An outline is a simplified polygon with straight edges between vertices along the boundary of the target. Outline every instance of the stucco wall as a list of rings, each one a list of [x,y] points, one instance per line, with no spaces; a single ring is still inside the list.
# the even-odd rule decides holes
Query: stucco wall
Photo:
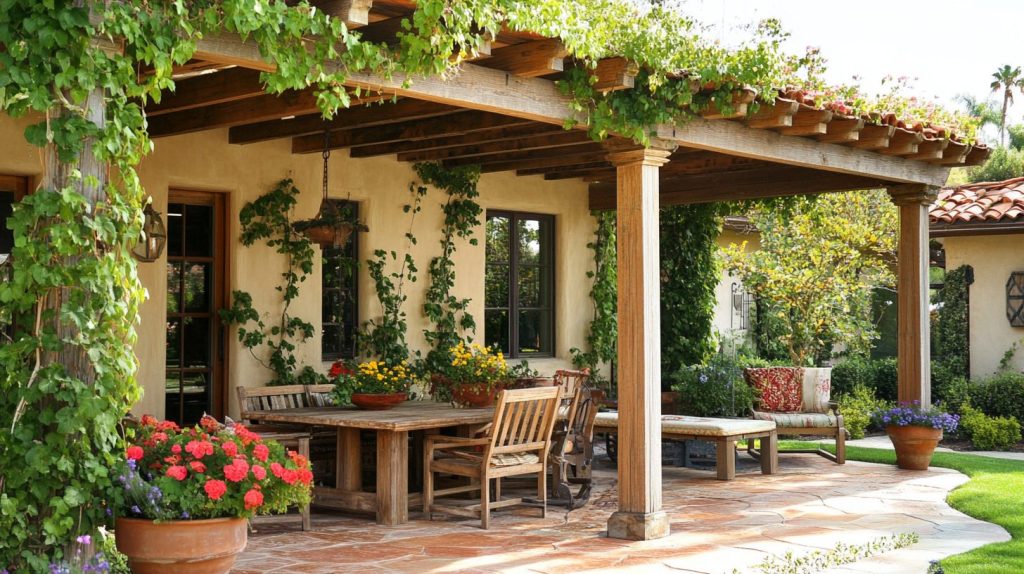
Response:
[[[267,313],[276,307],[280,295],[273,289],[283,268],[283,259],[265,246],[244,247],[237,241],[239,208],[270,189],[277,181],[290,176],[302,192],[295,219],[310,218],[320,206],[322,164],[320,154],[292,155],[288,139],[244,146],[227,144],[227,130],[216,130],[156,140],[155,151],[140,164],[139,175],[157,210],[165,214],[169,189],[227,193],[231,226],[228,255],[230,288],[250,291],[255,308]],[[588,214],[586,185],[578,181],[548,182],[539,176],[519,177],[505,173],[482,176],[479,202],[483,208],[555,214],[556,234],[556,359],[531,360],[530,364],[545,374],[569,364],[569,348],[584,346],[586,329],[592,314],[586,272],[593,261],[586,246],[594,231],[593,219]],[[363,159],[350,159],[345,151],[335,151],[330,160],[330,195],[360,202],[360,212],[371,231],[360,236],[360,260],[365,260],[377,249],[404,251],[408,218],[401,209],[409,200],[408,184],[416,178],[409,164],[397,162],[393,156]],[[137,352],[141,365],[138,378],[146,392],[136,411],[163,416],[163,398],[166,307],[163,300],[166,289],[165,261],[139,265],[140,276],[151,297],[142,305]],[[422,330],[427,326],[420,311],[429,259],[437,253],[444,193],[431,189],[413,228],[419,243],[411,251],[421,271],[419,281],[411,286],[407,307],[410,345],[423,350]],[[461,245],[456,255],[457,281],[455,295],[473,299],[471,310],[479,325],[478,340],[483,338],[484,241],[482,227],[477,232],[479,246]],[[37,176],[42,172],[38,151],[24,143],[22,132],[27,123],[0,116],[0,173]],[[235,385],[260,386],[269,378],[267,372],[231,336],[229,340],[229,414],[237,414]],[[321,293],[319,266],[292,307],[292,312],[319,326]],[[360,271],[360,321],[380,312],[365,268]],[[317,337],[298,347],[299,361],[327,369],[320,361],[319,328]]]
[[[971,378],[975,379],[988,376],[995,372],[1004,353],[1016,342],[1024,342],[1024,328],[1010,326],[1005,313],[1006,303],[1005,286],[1011,272],[1024,270],[1024,234],[965,237],[950,237],[942,240],[946,250],[946,268],[951,270],[966,264],[973,266],[975,279],[970,288],[970,342]],[[1013,365],[1018,370],[1024,370],[1024,349],[1019,349],[1013,359]]]

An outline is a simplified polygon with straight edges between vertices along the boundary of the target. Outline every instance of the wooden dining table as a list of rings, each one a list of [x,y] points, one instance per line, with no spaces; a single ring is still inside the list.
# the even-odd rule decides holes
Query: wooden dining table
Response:
[[[379,411],[359,410],[352,407],[324,407],[270,410],[242,414],[246,417],[262,422],[337,428],[336,486],[318,486],[313,489],[314,503],[321,506],[350,511],[375,513],[377,523],[390,526],[408,523],[409,506],[422,503],[422,494],[409,492],[409,432],[436,434],[445,428],[460,428],[463,435],[493,420],[494,408],[477,408],[457,409],[446,403],[419,401],[408,401],[390,410]],[[361,445],[360,434],[364,430],[376,432],[376,492],[367,492],[362,489]],[[421,452],[412,454],[421,458]]]

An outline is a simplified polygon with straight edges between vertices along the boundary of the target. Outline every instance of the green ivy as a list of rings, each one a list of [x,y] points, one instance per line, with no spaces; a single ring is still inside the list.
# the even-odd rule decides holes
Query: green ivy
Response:
[[[274,287],[282,296],[280,316],[276,322],[268,327],[261,315],[253,306],[251,294],[240,290],[233,291],[231,308],[220,310],[221,319],[228,325],[238,325],[238,340],[261,365],[273,372],[273,377],[267,384],[271,386],[302,384],[318,384],[327,380],[311,366],[299,367],[295,354],[296,344],[304,342],[314,335],[314,327],[311,323],[289,313],[292,302],[299,296],[299,287],[313,271],[315,253],[308,238],[294,230],[290,216],[298,200],[299,191],[288,178],[279,182],[274,189],[244,206],[240,212],[241,233],[240,242],[248,248],[260,241],[284,257],[288,265],[281,275],[283,283]],[[265,345],[270,352],[267,361],[255,351]]]
[[[591,213],[596,222],[595,237],[586,246],[593,251],[594,269],[587,272],[587,276],[592,282],[590,296],[594,311],[594,316],[590,324],[586,338],[588,350],[584,351],[574,348],[570,350],[574,367],[591,369],[593,381],[614,383],[615,363],[617,356],[617,263],[616,236],[616,213],[612,211],[595,212]],[[608,380],[600,374],[601,363],[611,364],[611,374]],[[606,384],[610,399],[614,396],[615,384]]]
[[[446,192],[447,199],[443,206],[444,219],[440,239],[441,254],[430,261],[428,269],[428,283],[423,306],[423,313],[433,326],[423,331],[426,341],[432,347],[426,357],[424,366],[427,372],[442,372],[451,364],[450,349],[465,339],[470,340],[465,334],[475,332],[476,322],[468,310],[471,300],[467,298],[458,298],[452,294],[456,280],[456,272],[453,257],[457,248],[456,240],[466,240],[470,245],[477,246],[478,240],[472,236],[475,228],[481,224],[480,216],[484,212],[475,200],[479,195],[477,188],[480,176],[480,167],[475,165],[446,168],[441,163],[418,163],[413,167],[423,182]]]
[[[937,295],[938,310],[934,323],[934,336],[936,355],[935,360],[959,376],[969,377],[969,358],[970,352],[968,322],[969,285],[968,280],[974,274],[970,266],[964,265],[946,273],[943,286]]]

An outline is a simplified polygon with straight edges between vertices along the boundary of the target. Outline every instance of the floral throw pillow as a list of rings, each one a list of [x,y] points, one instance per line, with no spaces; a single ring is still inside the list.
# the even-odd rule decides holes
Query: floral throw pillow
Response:
[[[810,413],[828,413],[829,407],[831,384],[831,369],[825,368],[810,368],[804,370],[802,387],[803,397],[803,412]]]
[[[748,383],[755,389],[760,399],[760,410],[775,412],[800,412],[802,407],[803,389],[803,369],[794,367],[770,367],[745,369],[745,375]]]

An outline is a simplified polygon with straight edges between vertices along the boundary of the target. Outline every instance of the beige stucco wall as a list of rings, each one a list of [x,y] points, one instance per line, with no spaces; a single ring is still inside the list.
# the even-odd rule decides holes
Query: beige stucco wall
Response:
[[[733,309],[732,302],[732,284],[742,284],[739,278],[732,275],[723,266],[719,282],[716,288],[716,302],[714,312],[713,328],[718,337],[719,342],[734,340],[743,340],[747,335],[746,331],[738,329],[740,318],[739,312]],[[757,250],[760,244],[760,236],[756,232],[744,233],[729,229],[725,229],[718,237],[717,244],[720,250],[725,247],[735,245],[744,245],[747,252]]]
[[[1006,317],[1006,303],[1005,284],[1013,271],[1024,271],[1024,235],[1011,234],[967,237],[950,237],[941,239],[946,251],[946,269],[951,270],[966,264],[973,266],[975,280],[970,289],[970,355],[972,379],[987,377],[996,371],[1005,352],[1016,342],[1024,343],[1024,327],[1011,327]],[[1024,347],[1015,354],[1012,362],[1016,370],[1024,370]]]
[[[231,225],[228,256],[230,288],[250,291],[256,308],[266,313],[278,307],[279,295],[273,288],[279,281],[284,259],[262,245],[247,248],[238,243],[238,212],[243,205],[270,189],[277,181],[290,176],[302,193],[294,219],[310,218],[320,206],[321,155],[292,155],[288,139],[244,146],[227,144],[227,130],[216,130],[156,140],[155,151],[140,164],[139,175],[157,210],[165,214],[169,189],[222,192],[227,195]],[[584,346],[586,329],[592,314],[586,273],[592,260],[586,246],[595,229],[587,207],[587,185],[578,181],[545,182],[541,176],[517,177],[510,173],[484,174],[479,185],[481,206],[487,209],[504,209],[556,215],[556,358],[530,361],[531,366],[547,374],[568,365],[569,348]],[[409,200],[408,184],[416,178],[410,164],[397,162],[393,156],[352,160],[345,151],[336,151],[330,159],[330,196],[360,201],[361,214],[371,230],[360,237],[360,260],[365,260],[377,249],[405,251],[404,234],[410,221],[401,209]],[[141,365],[138,377],[145,395],[135,411],[163,415],[164,356],[166,275],[164,261],[139,265],[140,276],[151,297],[142,305],[137,352]],[[444,193],[431,189],[413,228],[419,243],[411,251],[421,271],[419,281],[408,290],[409,343],[415,348],[424,349],[422,330],[427,326],[421,312],[428,261],[438,250]],[[484,240],[481,226],[477,231],[479,246],[460,245],[456,258],[457,277],[456,296],[472,298],[471,312],[480,324],[476,339],[483,340]],[[41,171],[39,153],[23,142],[24,122],[0,116],[0,173],[38,176]],[[235,385],[261,386],[269,375],[231,336],[229,340],[229,414],[237,414]],[[292,307],[292,312],[319,326],[321,293],[318,267]],[[364,321],[380,312],[365,268],[360,271],[360,321]],[[317,337],[298,348],[299,361],[326,370],[327,365],[320,362],[319,328]]]

